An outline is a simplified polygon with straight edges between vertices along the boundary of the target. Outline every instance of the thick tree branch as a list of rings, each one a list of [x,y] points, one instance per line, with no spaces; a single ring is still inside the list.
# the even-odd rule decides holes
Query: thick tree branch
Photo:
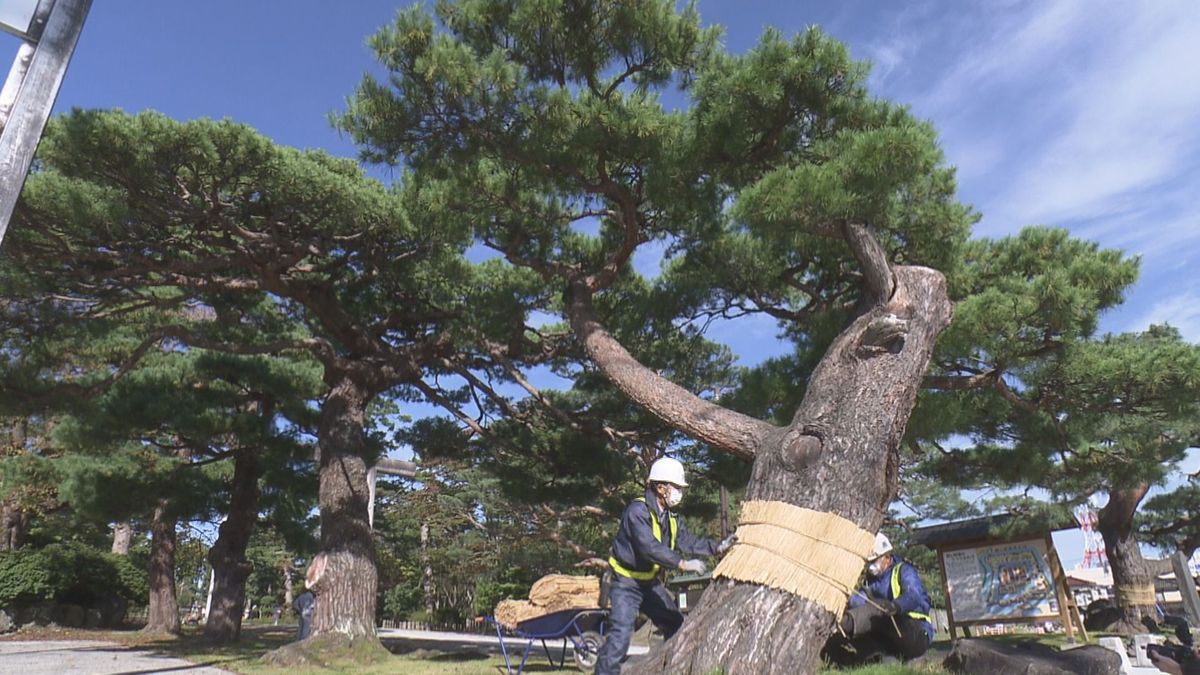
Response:
[[[774,426],[760,420],[732,411],[701,398],[664,378],[638,362],[599,322],[591,302],[591,293],[584,282],[573,283],[564,300],[570,322],[588,354],[611,382],[634,401],[662,420],[697,440],[710,444],[743,459],[752,459],[766,436],[775,430]]]
[[[867,226],[861,223],[847,222],[843,226],[844,237],[862,268],[864,283],[874,299],[874,304],[882,304],[891,299],[896,287],[895,277],[883,248]]]

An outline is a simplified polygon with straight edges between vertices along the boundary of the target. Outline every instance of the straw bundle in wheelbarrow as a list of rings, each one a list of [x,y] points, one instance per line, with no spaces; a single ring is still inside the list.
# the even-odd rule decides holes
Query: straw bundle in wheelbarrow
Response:
[[[495,620],[503,625],[512,628],[527,620],[568,609],[589,609],[598,607],[599,599],[599,579],[595,577],[584,577],[564,575],[548,575],[535,582],[530,592],[530,600],[502,600],[495,609]]]
[[[599,577],[552,574],[543,577],[533,584],[528,599],[533,605],[546,608],[553,611],[578,608],[585,609],[598,607],[599,597]]]

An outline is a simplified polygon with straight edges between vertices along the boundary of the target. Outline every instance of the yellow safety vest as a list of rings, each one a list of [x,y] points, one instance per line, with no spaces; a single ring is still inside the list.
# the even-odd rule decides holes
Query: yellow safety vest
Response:
[[[650,571],[642,572],[629,569],[620,564],[614,556],[610,556],[608,561],[613,571],[625,577],[644,581],[654,579],[660,570],[660,565],[654,564]],[[670,539],[670,549],[675,550],[678,527],[676,516],[672,513],[669,517]],[[656,541],[662,542],[662,534],[660,524],[651,509],[650,516],[653,535]],[[635,501],[646,501],[644,497],[639,497]]]
[[[893,601],[900,597],[901,593],[900,574],[901,563],[897,562],[893,567],[891,578],[891,589]],[[908,616],[912,618],[932,623],[931,619],[928,615],[914,611],[908,612]]]

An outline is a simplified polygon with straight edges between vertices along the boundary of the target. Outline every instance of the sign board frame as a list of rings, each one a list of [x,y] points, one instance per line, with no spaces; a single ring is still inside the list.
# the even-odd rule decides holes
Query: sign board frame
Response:
[[[953,640],[956,636],[956,628],[961,628],[965,636],[970,637],[970,626],[1015,623],[1034,623],[1050,619],[1057,619],[1065,630],[1069,640],[1074,641],[1076,627],[1085,641],[1087,634],[1077,608],[1071,603],[1066,577],[1052,539],[1048,531],[1042,538],[1026,536],[1008,539],[988,538],[965,542],[948,543],[935,545],[939,565],[942,573],[950,635]],[[1007,617],[985,616],[981,618],[955,619],[951,588],[945,560],[946,553],[966,550],[1035,543],[1039,548],[1044,546],[1046,564],[1053,586],[1058,610],[1054,612],[1029,616]]]

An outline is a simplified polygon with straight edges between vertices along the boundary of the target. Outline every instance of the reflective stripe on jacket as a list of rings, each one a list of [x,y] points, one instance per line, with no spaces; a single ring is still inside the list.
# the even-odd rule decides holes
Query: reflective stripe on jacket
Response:
[[[861,605],[869,598],[888,600],[895,602],[900,612],[922,622],[928,639],[932,640],[934,630],[929,614],[931,610],[931,601],[916,568],[898,555],[893,554],[893,564],[877,576],[868,576],[867,582],[864,588],[850,596],[850,607]]]
[[[902,597],[901,583],[900,579],[901,565],[892,565],[891,583],[890,581],[892,597],[897,598]],[[931,622],[930,616],[928,614],[915,611],[908,611],[907,615],[915,619]]]
[[[662,566],[656,562],[649,571],[639,571],[628,569],[617,560],[614,556],[610,556],[609,563],[613,571],[624,576],[638,580],[649,580],[655,578]],[[675,550],[678,531],[678,519],[672,514],[668,514],[670,534],[669,548]],[[658,518],[652,516],[650,520],[654,539],[662,543],[662,531]],[[640,497],[635,500],[646,503],[646,497]]]

